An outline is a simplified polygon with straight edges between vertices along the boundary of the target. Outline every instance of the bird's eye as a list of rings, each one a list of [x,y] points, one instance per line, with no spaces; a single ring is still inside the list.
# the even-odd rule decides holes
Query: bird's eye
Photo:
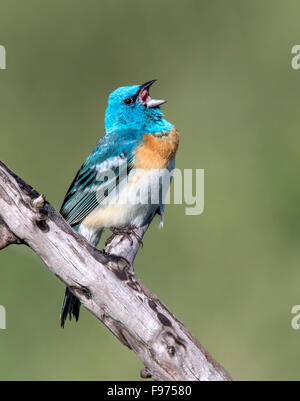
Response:
[[[125,105],[129,105],[133,103],[133,99],[130,97],[126,97],[128,98],[125,98],[123,102]]]

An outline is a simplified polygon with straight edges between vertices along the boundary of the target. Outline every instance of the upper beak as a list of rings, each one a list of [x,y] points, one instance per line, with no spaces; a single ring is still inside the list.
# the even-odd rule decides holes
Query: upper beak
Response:
[[[140,102],[146,106],[147,108],[151,108],[158,107],[163,104],[166,103],[166,100],[160,99],[152,99],[149,94],[149,90],[150,86],[157,80],[151,80],[141,85],[139,92],[139,96]]]

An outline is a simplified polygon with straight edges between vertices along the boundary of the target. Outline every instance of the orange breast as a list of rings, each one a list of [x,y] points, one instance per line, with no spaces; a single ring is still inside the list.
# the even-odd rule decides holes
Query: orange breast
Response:
[[[143,143],[136,149],[135,154],[136,159],[135,164],[136,168],[149,170],[150,169],[161,169],[166,168],[170,161],[174,156],[177,150],[179,142],[179,133],[175,127],[173,127],[168,135],[164,135],[167,133],[144,134],[143,139]]]

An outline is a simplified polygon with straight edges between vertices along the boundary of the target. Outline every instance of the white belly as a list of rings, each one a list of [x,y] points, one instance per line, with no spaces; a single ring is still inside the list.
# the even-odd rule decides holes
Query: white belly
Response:
[[[155,210],[160,207],[163,211],[163,202],[170,183],[170,172],[174,166],[173,160],[168,169],[160,170],[155,169],[151,170],[135,170],[129,175],[128,179],[121,182],[119,189],[119,197],[114,192],[107,197],[104,202],[86,217],[81,224],[83,229],[90,230],[100,230],[104,228],[133,226],[138,227],[144,225]]]

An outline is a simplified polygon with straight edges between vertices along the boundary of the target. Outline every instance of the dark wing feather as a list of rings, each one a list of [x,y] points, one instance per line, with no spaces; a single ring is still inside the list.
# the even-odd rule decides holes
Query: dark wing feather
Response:
[[[143,134],[135,131],[123,131],[125,132],[106,135],[102,137],[93,151],[81,167],[67,192],[60,211],[63,216],[71,225],[75,225],[81,222],[89,213],[102,204],[105,198],[115,189],[117,190],[120,182],[127,176],[134,166],[134,150],[142,141]],[[113,178],[111,175],[112,171],[114,174]]]

